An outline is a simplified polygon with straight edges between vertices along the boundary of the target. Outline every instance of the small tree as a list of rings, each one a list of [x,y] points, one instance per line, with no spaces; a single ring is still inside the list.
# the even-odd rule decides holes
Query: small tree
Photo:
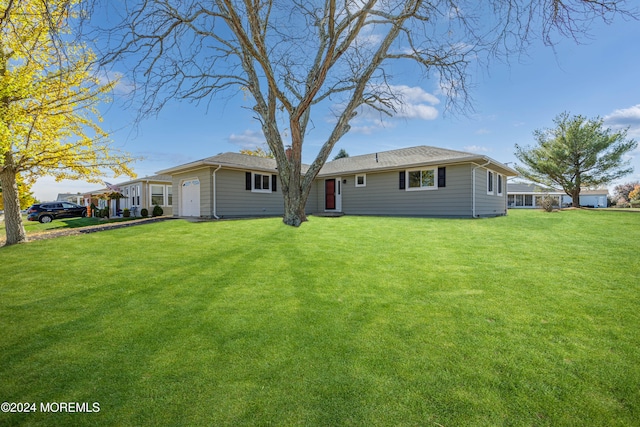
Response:
[[[629,193],[629,199],[632,204],[634,204],[634,202],[640,201],[640,184],[638,185],[636,185],[633,190]]]
[[[551,196],[547,194],[540,198],[540,204],[543,209],[547,212],[551,212],[553,211],[556,204],[556,199],[555,199]]]
[[[267,145],[261,147],[257,147],[255,150],[245,149],[240,150],[240,153],[243,154],[259,157],[268,158],[275,158],[274,154],[271,151]]]
[[[630,192],[634,190],[636,186],[640,185],[640,182],[636,181],[626,183],[617,185],[613,188],[613,192],[615,199],[616,203],[620,198],[624,199],[624,203],[627,203],[630,197],[629,196]]]
[[[345,149],[343,148],[334,156],[333,160],[336,160],[342,158],[348,158],[349,156],[349,155]]]
[[[534,147],[522,147],[516,144],[516,157],[525,165],[516,166],[516,170],[526,179],[547,186],[559,186],[570,196],[574,207],[580,207],[580,193],[582,188],[598,187],[609,183],[633,171],[628,162],[621,159],[624,155],[638,146],[634,139],[626,140],[627,130],[615,132],[603,127],[603,120],[599,118],[588,120],[581,115],[571,117],[566,112],[557,116],[554,120],[556,127],[551,129],[536,130],[533,134],[538,144]]]

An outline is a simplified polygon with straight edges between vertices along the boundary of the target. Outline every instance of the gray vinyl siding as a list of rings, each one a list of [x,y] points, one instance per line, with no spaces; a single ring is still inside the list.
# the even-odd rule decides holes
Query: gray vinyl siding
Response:
[[[199,169],[173,175],[172,177],[173,187],[172,203],[173,207],[173,216],[182,216],[181,209],[182,209],[181,200],[181,187],[184,180],[197,178],[200,182],[200,217],[211,217],[213,208],[211,200],[212,180],[212,174],[214,169],[210,168],[202,168]]]
[[[143,204],[148,210],[150,216],[155,206],[151,204],[151,185],[159,185],[164,186],[169,184],[165,182],[145,181],[145,183],[143,186],[144,200]],[[171,216],[173,213],[173,203],[175,203],[172,195],[172,205],[164,205],[160,206],[163,211],[163,215],[167,216]],[[165,198],[165,203],[169,202]]]
[[[446,165],[446,186],[435,189],[406,191],[399,189],[399,172],[404,169],[374,173],[366,173],[366,187],[355,187],[355,174],[341,174],[342,213],[353,215],[411,216],[471,218],[473,211],[473,191],[472,178],[475,164]],[[254,192],[245,189],[245,170],[220,169],[216,173],[216,215],[223,218],[273,216],[281,216],[284,212],[284,202],[281,190],[282,185],[278,179],[277,191],[266,193]],[[213,218],[213,172],[216,168],[208,167],[173,175],[173,216],[181,215],[180,191],[183,180],[198,178],[200,182],[200,217]],[[485,168],[476,168],[475,173],[475,216],[494,216],[506,214],[506,177],[503,176],[503,191],[501,197],[495,194],[487,194],[487,172]],[[338,177],[325,177],[317,179],[311,189],[305,211],[308,213],[323,212],[325,205],[325,179]],[[497,191],[497,179],[494,185]]]
[[[494,190],[492,194],[487,194],[488,184],[487,169],[483,168],[477,168],[475,171],[476,193],[476,216],[485,217],[504,215],[506,215],[506,200],[507,196],[506,189],[506,177],[502,176],[502,195],[498,195],[497,188],[497,173],[494,171]]]
[[[306,214],[310,214],[322,211],[324,205],[318,205],[318,197],[324,195],[324,187],[322,187],[322,191],[320,191],[316,181],[312,184],[305,209]]]
[[[246,217],[269,216],[279,216],[284,214],[284,204],[282,195],[280,182],[277,183],[277,191],[268,193],[254,192],[245,189],[245,171],[220,169],[216,175],[216,185],[217,215],[220,217]],[[258,171],[258,173],[268,174],[267,173]]]
[[[225,169],[221,169],[216,172],[216,215],[221,218],[275,216],[280,216],[284,214],[284,201],[281,189],[281,183],[278,179],[276,192],[267,193],[253,192],[245,188],[245,175],[248,171]],[[200,217],[213,218],[213,171],[217,168],[203,168],[196,170],[173,175],[173,216],[179,216],[181,207],[180,192],[182,182],[186,179],[198,178],[200,182]],[[315,205],[316,189],[312,188],[306,208],[307,213],[316,212]],[[267,174],[267,172],[255,171],[254,172]]]
[[[469,165],[446,166],[446,186],[430,190],[416,190],[410,191],[399,189],[399,176],[400,170],[378,173],[366,173],[366,187],[355,187],[355,174],[342,176],[347,182],[342,184],[342,210],[345,214],[362,215],[418,216],[439,217],[471,217],[471,174]],[[324,178],[318,182],[318,201],[320,210],[324,210]]]

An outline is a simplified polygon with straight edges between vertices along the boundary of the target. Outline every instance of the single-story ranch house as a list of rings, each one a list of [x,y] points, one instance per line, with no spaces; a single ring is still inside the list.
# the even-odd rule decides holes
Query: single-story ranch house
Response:
[[[534,184],[520,183],[508,183],[508,208],[541,208],[540,199],[547,194],[556,200],[556,204],[561,207],[570,207],[572,203],[572,198],[563,191],[553,188],[545,188]],[[580,205],[584,207],[603,208],[607,208],[607,201],[608,189],[604,188],[605,189],[581,190],[580,197]]]
[[[473,218],[507,215],[506,178],[518,175],[515,170],[486,156],[427,146],[419,146],[339,159],[326,163],[317,177],[308,199],[306,213],[341,213],[357,215],[381,215]],[[222,218],[243,217],[279,216],[284,214],[283,199],[275,160],[229,152],[159,171],[159,175],[171,175],[173,188],[173,215],[183,217]]]
[[[124,209],[128,209],[132,212],[132,216],[139,216],[141,209],[146,208],[150,215],[155,205],[161,206],[164,215],[173,215],[172,203],[172,193],[173,189],[171,176],[165,175],[155,175],[153,176],[148,176],[116,184],[110,187],[100,189],[83,195],[86,206],[90,206],[92,202],[99,208],[103,208],[109,206],[110,216],[115,216],[122,212]],[[116,192],[121,194],[122,198],[118,199],[108,200],[101,197],[101,195]]]

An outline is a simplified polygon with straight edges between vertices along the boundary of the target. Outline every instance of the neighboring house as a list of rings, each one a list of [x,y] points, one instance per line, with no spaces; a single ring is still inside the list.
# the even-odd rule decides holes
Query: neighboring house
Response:
[[[505,215],[507,211],[506,178],[517,175],[516,171],[486,156],[434,147],[420,146],[339,159],[326,163],[319,173],[311,190],[305,210],[308,214],[332,212],[359,215],[454,217],[470,218]],[[158,172],[172,176],[174,193],[174,216],[186,216],[212,218],[235,217],[278,216],[283,214],[283,200],[275,160],[236,153],[225,153]],[[303,166],[304,173],[308,166]]]
[[[151,216],[153,208],[157,205],[161,207],[164,215],[173,215],[173,208],[172,210],[173,199],[172,195],[173,191],[171,176],[165,175],[153,175],[119,183],[88,193],[84,193],[84,204],[88,206],[93,202],[97,207],[102,208],[109,206],[110,216],[116,216],[122,213],[123,209],[130,209],[135,216],[140,216],[140,210],[146,208]],[[116,192],[121,193],[121,198],[118,199],[106,200],[100,195]]]
[[[572,198],[563,191],[553,188],[546,188],[535,184],[517,183],[509,183],[507,191],[508,193],[508,208],[541,208],[540,199],[547,194],[556,200],[556,204],[561,207],[569,207],[572,203]],[[606,189],[586,190],[582,190],[580,196],[580,205],[584,207],[603,208],[607,208],[607,200],[608,190]]]
[[[74,203],[80,205],[84,204],[83,203],[83,195],[80,193],[59,193],[55,201],[62,201]]]

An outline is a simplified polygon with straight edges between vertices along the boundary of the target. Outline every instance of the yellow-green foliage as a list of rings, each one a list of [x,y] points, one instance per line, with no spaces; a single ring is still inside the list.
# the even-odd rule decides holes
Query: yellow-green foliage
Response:
[[[0,0],[0,182],[4,190],[4,203],[8,207],[5,222],[7,233],[7,244],[19,243],[26,238],[17,207],[20,196],[16,178],[20,173],[28,184],[46,174],[58,179],[80,179],[100,183],[104,169],[109,169],[116,175],[136,176],[128,165],[132,160],[131,156],[111,149],[107,133],[99,125],[102,119],[96,107],[112,89],[114,83],[102,84],[91,66],[95,61],[95,55],[81,43],[73,39],[71,29],[80,0]]]
[[[632,200],[640,200],[640,185],[636,185],[633,190],[629,193],[629,199]]]
[[[36,201],[31,190],[31,184],[25,182],[18,174],[17,179],[17,185],[19,196],[20,209],[25,209],[35,203]],[[0,186],[0,210],[4,210],[4,200],[1,185]]]
[[[96,108],[99,102],[104,101],[113,84],[102,84],[89,66],[95,59],[94,54],[80,43],[68,43],[63,40],[70,39],[69,20],[73,18],[72,10],[77,7],[78,1],[56,0],[46,2],[33,0],[0,0],[0,8],[6,15],[0,26],[0,168],[13,164],[17,172],[24,172],[27,180],[36,175],[52,175],[59,179],[71,178],[94,179],[100,178],[99,167],[107,167],[118,175],[134,175],[127,164],[132,159],[127,155],[113,155],[109,147],[108,135],[99,125],[101,118]]]

